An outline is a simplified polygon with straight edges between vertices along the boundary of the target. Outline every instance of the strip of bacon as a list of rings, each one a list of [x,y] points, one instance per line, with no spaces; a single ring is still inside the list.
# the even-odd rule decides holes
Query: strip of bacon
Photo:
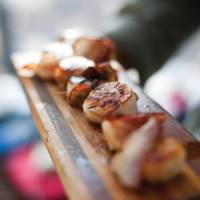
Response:
[[[165,120],[166,116],[164,113],[147,113],[145,114],[126,115],[124,116],[110,116],[105,119],[102,124],[102,129],[105,137],[108,143],[110,149],[115,150],[120,150],[122,147],[124,142],[129,135],[134,131],[139,128],[143,125],[151,118],[153,118],[160,123],[161,123]]]

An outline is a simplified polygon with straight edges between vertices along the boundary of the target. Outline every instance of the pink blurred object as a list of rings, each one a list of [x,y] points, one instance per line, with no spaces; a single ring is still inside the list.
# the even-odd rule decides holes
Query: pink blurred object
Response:
[[[162,106],[171,114],[176,117],[178,117],[186,111],[189,112],[195,109],[199,105],[200,99],[200,91],[199,93],[200,83],[199,79],[200,75],[200,58],[199,54],[200,48],[200,29],[195,33],[183,43],[174,55],[164,64],[162,68],[150,77],[147,81],[145,85],[145,91],[150,97],[156,101]]]
[[[171,107],[173,111],[175,117],[178,117],[186,112],[188,107],[187,104],[186,100],[185,99],[181,93],[177,92],[176,93],[172,93],[170,97],[170,101]]]
[[[49,200],[62,200],[66,199],[63,188],[58,177],[56,173],[53,169],[44,172],[32,158],[31,154],[32,152],[33,146],[28,146],[17,151],[9,156],[6,162],[6,170],[8,177],[11,182],[15,187],[17,191],[21,193],[26,199]]]

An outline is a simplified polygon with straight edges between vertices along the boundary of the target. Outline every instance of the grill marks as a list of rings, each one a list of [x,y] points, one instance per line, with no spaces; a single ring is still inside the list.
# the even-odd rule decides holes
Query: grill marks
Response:
[[[127,88],[125,84],[122,84],[118,82],[114,82],[110,83],[106,83],[102,85],[101,85],[93,91],[91,93],[88,97],[88,99],[90,102],[89,110],[90,109],[95,107],[99,107],[98,106],[102,108],[107,106],[112,105],[112,109],[115,109],[119,107],[121,102],[122,103],[125,102],[127,99],[131,97],[132,93],[132,91],[128,88]]]

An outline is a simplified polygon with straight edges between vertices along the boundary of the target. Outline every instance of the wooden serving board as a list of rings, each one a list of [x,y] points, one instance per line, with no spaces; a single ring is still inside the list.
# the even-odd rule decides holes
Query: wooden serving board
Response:
[[[67,195],[73,200],[151,200],[180,200],[189,199],[196,197],[195,199],[200,199],[200,185],[200,143],[167,113],[167,121],[163,125],[164,134],[167,136],[174,136],[184,144],[187,150],[188,156],[188,166],[183,174],[166,184],[161,184],[152,186],[145,184],[138,190],[131,190],[121,185],[117,179],[110,170],[109,163],[112,153],[108,151],[107,145],[99,126],[91,123],[86,119],[82,111],[79,109],[69,106],[63,96],[59,95],[56,85],[53,83],[45,82],[36,78],[27,78],[19,77],[27,97],[35,123],[46,146],[65,189]],[[145,95],[139,87],[128,79],[125,72],[119,73],[120,81],[128,84],[139,95],[138,107],[140,112],[166,112],[160,106]],[[16,54],[12,57],[15,68],[22,64],[33,61],[26,54]]]

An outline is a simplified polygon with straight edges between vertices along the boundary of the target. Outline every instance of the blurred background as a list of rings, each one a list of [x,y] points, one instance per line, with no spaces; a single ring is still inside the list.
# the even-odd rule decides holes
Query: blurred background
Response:
[[[56,174],[52,163],[45,148],[41,142],[31,117],[29,109],[20,84],[14,74],[10,60],[10,56],[12,52],[19,51],[36,50],[41,49],[42,45],[56,38],[66,28],[78,27],[91,28],[101,32],[100,24],[106,22],[108,18],[114,14],[125,1],[123,0],[103,0],[99,1],[87,0],[0,0],[0,104],[0,158],[1,162],[0,171],[0,199],[22,199],[53,200],[66,199],[60,182]],[[200,101],[200,83],[199,79],[200,75],[200,69],[198,64],[200,60],[198,53],[200,50],[200,31],[197,31],[186,41],[181,46],[177,51],[163,66],[161,70],[148,79],[144,87],[145,91],[171,113],[175,117],[181,122],[184,120],[185,114],[188,110],[192,110]],[[199,137],[198,130],[191,130],[196,137]]]

